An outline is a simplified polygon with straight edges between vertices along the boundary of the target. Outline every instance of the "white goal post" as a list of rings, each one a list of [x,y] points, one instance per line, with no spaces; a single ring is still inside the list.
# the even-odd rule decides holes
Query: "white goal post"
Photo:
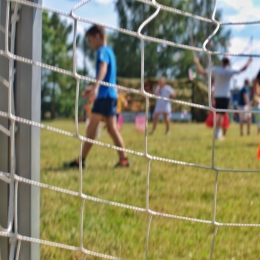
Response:
[[[1,196],[0,203],[0,225],[5,226],[7,225],[8,205],[8,185],[0,180],[0,198]],[[1,146],[0,153],[0,171],[8,172],[8,142],[8,138],[5,134],[0,131],[0,142]],[[0,111],[7,111],[7,106],[8,102],[7,97],[8,92],[5,86],[4,87],[0,80],[0,93],[1,91],[0,100]],[[0,259],[8,259],[8,237],[0,237]],[[8,78],[8,60],[2,56],[0,56],[0,75],[6,79]],[[6,7],[5,9],[6,2],[2,0],[0,2],[0,25],[3,26],[5,22],[5,15]],[[0,49],[4,49],[4,35],[3,31],[0,31]],[[0,117],[0,123],[3,127],[8,128],[8,119]]]
[[[14,62],[6,56],[0,55],[0,76],[6,80],[12,81],[9,76],[11,66],[14,73],[13,84],[9,83],[13,90],[13,94],[12,115],[17,116],[40,123],[41,89],[41,68],[36,66],[31,66],[21,62]],[[42,14],[41,10],[22,5],[12,2],[9,14],[9,24],[8,49],[12,53],[12,41],[14,41],[13,50],[14,54],[34,60],[41,61]],[[25,178],[37,181],[40,181],[40,129],[32,126],[16,122],[15,141],[15,173]],[[35,238],[39,238],[40,232],[40,188],[30,185],[18,184],[17,214],[18,234]],[[0,131],[0,172],[10,173],[11,163],[11,138]],[[9,207],[14,207],[9,201],[9,186],[0,179],[0,224],[3,228],[7,228],[8,218],[10,218],[8,213]],[[30,260],[35,260],[40,259],[39,243],[22,243],[19,256],[19,259]],[[0,260],[9,259],[12,252],[11,244],[17,242],[7,236],[5,237],[0,236]],[[0,111],[7,112],[10,98],[8,89],[0,80]],[[6,5],[9,4],[7,0],[0,0],[0,24],[2,29],[6,27]],[[11,120],[0,116],[0,125],[9,131]],[[5,33],[1,29],[0,45],[0,49],[6,51],[5,46]],[[41,4],[42,0],[30,0],[31,2]]]

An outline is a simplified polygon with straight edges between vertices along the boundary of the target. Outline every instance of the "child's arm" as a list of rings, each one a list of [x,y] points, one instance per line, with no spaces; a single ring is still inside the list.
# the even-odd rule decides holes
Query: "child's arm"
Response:
[[[176,93],[175,93],[174,89],[171,88],[170,94],[170,98],[174,99],[176,97]]]
[[[199,58],[195,56],[194,58],[194,62],[197,68],[199,74],[203,75],[204,76],[208,75],[207,74],[206,70],[204,69],[200,62]]]
[[[170,86],[168,87],[169,97],[170,98],[174,99],[176,96],[175,90]]]
[[[124,108],[127,108],[128,106],[128,102],[126,98],[124,96],[124,103],[123,101]]]
[[[107,63],[103,62],[100,62],[99,71],[97,77],[97,81],[103,81],[106,75],[107,71],[107,67],[108,67]],[[95,100],[97,96],[100,84],[101,83],[96,82],[94,85],[93,89],[90,91],[89,95]]]
[[[155,95],[160,95],[160,88],[161,87],[157,86],[154,92]]]
[[[241,72],[246,70],[252,61],[252,57],[250,57],[247,62],[239,71]]]

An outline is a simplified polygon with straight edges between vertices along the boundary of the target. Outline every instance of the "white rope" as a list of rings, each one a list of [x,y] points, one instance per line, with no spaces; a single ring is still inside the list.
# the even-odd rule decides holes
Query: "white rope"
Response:
[[[260,224],[244,223],[224,223],[217,221],[217,198],[218,176],[219,172],[245,172],[260,173],[260,170],[236,169],[219,168],[215,166],[215,140],[214,136],[216,131],[216,112],[226,112],[227,110],[213,108],[211,101],[211,72],[209,69],[208,80],[208,106],[160,97],[146,92],[144,88],[144,41],[167,44],[171,46],[198,52],[204,52],[208,58],[209,67],[212,68],[212,61],[211,56],[220,54],[232,56],[253,57],[260,57],[260,54],[228,53],[209,51],[207,47],[208,42],[215,36],[221,26],[227,25],[254,24],[260,24],[260,21],[229,23],[225,23],[215,20],[217,1],[214,1],[214,8],[211,19],[199,16],[170,7],[162,5],[153,0],[136,0],[142,3],[150,5],[155,8],[155,12],[140,25],[137,32],[104,24],[75,15],[75,11],[87,4],[91,0],[85,0],[81,1],[72,8],[70,13],[63,12],[24,0],[7,0],[5,29],[0,26],[0,31],[4,32],[5,36],[5,49],[0,51],[0,55],[9,59],[9,78],[7,80],[0,76],[0,81],[4,86],[8,88],[8,112],[0,111],[0,116],[9,119],[11,124],[10,130],[0,125],[0,130],[6,135],[10,137],[10,173],[0,172],[0,180],[5,182],[9,185],[10,193],[9,200],[7,228],[0,227],[0,236],[9,238],[10,244],[10,260],[19,259],[20,250],[22,241],[57,247],[73,251],[78,251],[84,253],[84,260],[89,255],[107,259],[120,259],[118,257],[91,251],[85,248],[83,243],[84,233],[84,206],[86,200],[143,213],[146,213],[148,217],[146,236],[146,259],[148,259],[149,251],[149,240],[150,228],[152,224],[152,216],[158,216],[167,218],[212,225],[215,227],[211,245],[210,258],[212,260],[218,228],[222,226],[229,227],[255,227],[259,228]],[[144,96],[146,104],[145,112],[146,116],[144,148],[144,152],[138,152],[133,150],[120,148],[109,144],[87,138],[79,134],[78,121],[79,87],[80,81],[97,82],[112,88],[117,88],[132,93]],[[148,127],[149,99],[160,99],[174,103],[206,110],[213,112],[214,120],[212,144],[211,164],[207,166],[193,163],[189,163],[155,156],[151,156],[148,152]],[[104,82],[88,77],[77,74],[76,44],[77,26],[78,21],[86,23],[94,23],[105,27],[140,39],[141,43],[141,86],[138,90]],[[79,174],[79,188],[78,192],[49,185],[18,176],[19,170],[15,170],[15,125],[17,122],[36,127],[78,139],[79,143],[79,157],[80,161]],[[14,61],[17,61],[47,69],[65,75],[75,78],[76,82],[75,91],[76,95],[75,100],[75,133],[73,133],[22,118],[15,115],[13,91],[14,74],[15,72]],[[84,194],[82,189],[83,181],[83,176],[81,152],[82,152],[83,142],[87,142],[119,151],[124,151],[128,153],[143,157],[147,159],[146,193],[146,201],[145,208],[138,207],[113,201],[102,199]],[[215,175],[214,197],[213,201],[212,220],[185,217],[151,210],[149,206],[150,178],[150,170],[152,161],[158,161],[185,166],[212,170]],[[80,242],[78,247],[29,237],[18,234],[18,222],[17,203],[18,189],[19,183],[23,183],[65,194],[79,198],[81,201],[80,218]],[[73,47],[73,70],[69,71],[53,66],[19,56],[15,54],[15,39],[16,23],[20,21],[18,13],[21,5],[25,5],[34,8],[36,8],[71,18],[74,22]],[[215,29],[205,40],[202,48],[180,44],[141,34],[141,32],[146,25],[158,15],[161,10],[173,13],[216,25]],[[14,12],[10,20],[10,6],[11,2],[16,3]],[[246,113],[245,111],[235,110],[229,110],[227,111]],[[11,23],[11,32],[8,31]],[[258,113],[256,110],[251,113]]]
[[[0,75],[0,81],[5,87],[9,88],[9,82]]]
[[[1,24],[0,26],[0,32],[4,33],[5,35],[5,29]],[[10,32],[8,32],[8,37],[11,37]]]
[[[216,235],[217,237],[218,226],[215,226],[215,230],[213,236],[211,247],[210,256],[210,260],[214,259],[213,258],[213,255],[215,243]]]
[[[5,182],[10,184],[10,182],[11,182],[9,177],[9,173],[0,172],[0,180],[1,180]]]
[[[0,131],[4,133],[5,135],[10,136],[10,131],[4,127],[5,126],[0,125]]]

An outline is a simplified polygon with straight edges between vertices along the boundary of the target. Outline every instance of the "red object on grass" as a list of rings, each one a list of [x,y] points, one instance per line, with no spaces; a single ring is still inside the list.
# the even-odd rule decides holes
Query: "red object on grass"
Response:
[[[207,127],[213,127],[214,123],[214,115],[212,111],[210,111],[206,120],[205,123]],[[227,129],[228,129],[230,125],[229,118],[227,112],[226,114],[225,112],[223,121],[222,126],[222,128]],[[219,115],[218,113],[216,116],[216,121]]]
[[[257,159],[260,159],[260,144],[259,144],[257,156]]]

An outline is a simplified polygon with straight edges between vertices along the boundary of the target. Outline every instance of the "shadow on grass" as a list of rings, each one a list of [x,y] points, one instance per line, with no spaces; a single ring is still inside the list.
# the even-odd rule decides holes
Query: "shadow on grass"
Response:
[[[254,142],[256,143],[249,143],[245,145],[248,147],[258,147],[259,146],[258,142]]]
[[[207,146],[206,149],[208,150],[212,150],[212,144],[211,146]],[[217,145],[215,145],[215,150],[218,149],[222,148],[221,147]]]
[[[247,146],[245,147],[258,147],[259,145],[259,143],[257,142],[253,143],[249,143],[245,144],[244,143],[240,145],[236,143],[230,144],[232,143],[228,143],[226,147],[223,147],[221,144],[224,144],[224,141],[220,144],[215,144],[215,150],[218,149],[231,149],[236,148],[236,150],[239,146],[243,147]],[[207,150],[211,150],[212,148],[212,146],[207,146],[206,148]]]
[[[70,167],[67,167],[62,165],[58,167],[44,167],[40,170],[43,172],[64,172],[75,171],[79,171],[79,169],[75,167],[74,168]],[[84,172],[84,167],[83,170]]]

